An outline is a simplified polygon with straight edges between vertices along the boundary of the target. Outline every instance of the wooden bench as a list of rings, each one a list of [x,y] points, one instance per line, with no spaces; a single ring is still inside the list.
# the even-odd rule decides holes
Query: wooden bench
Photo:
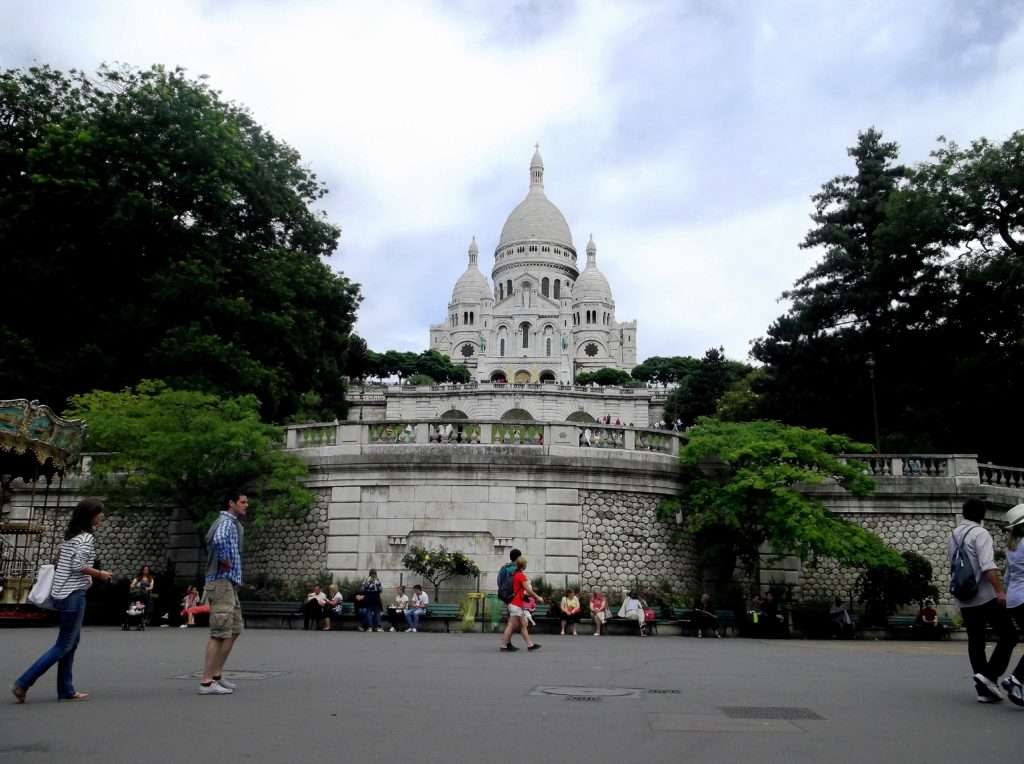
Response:
[[[952,620],[947,615],[940,615],[938,621],[938,628],[931,630],[927,630],[918,623],[916,616],[908,615],[895,615],[887,618],[886,629],[895,636],[907,636],[918,639],[948,639],[955,626]]]
[[[248,628],[248,618],[278,618],[282,627],[287,623],[287,628],[292,629],[292,618],[303,618],[302,605],[293,602],[242,600],[241,605],[243,624]]]

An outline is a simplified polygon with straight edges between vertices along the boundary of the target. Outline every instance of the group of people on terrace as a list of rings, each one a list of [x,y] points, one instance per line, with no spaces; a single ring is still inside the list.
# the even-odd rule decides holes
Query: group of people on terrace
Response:
[[[420,621],[426,614],[430,599],[420,584],[415,584],[411,598],[407,593],[404,585],[397,586],[391,604],[384,609],[382,597],[383,587],[376,570],[371,569],[353,598],[353,604],[360,621],[360,631],[383,632],[381,616],[385,612],[390,626],[386,630],[392,632],[404,630],[411,633],[418,631]],[[324,631],[331,630],[331,615],[342,616],[344,598],[337,585],[331,584],[325,594],[320,584],[315,584],[307,595],[303,607],[306,629],[317,627]]]

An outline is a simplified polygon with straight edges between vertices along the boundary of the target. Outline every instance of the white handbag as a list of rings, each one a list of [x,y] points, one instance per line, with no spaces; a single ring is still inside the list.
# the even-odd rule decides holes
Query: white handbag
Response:
[[[54,603],[51,597],[55,566],[51,564],[45,564],[40,567],[34,584],[28,595],[28,601],[39,608],[52,610],[55,609]]]

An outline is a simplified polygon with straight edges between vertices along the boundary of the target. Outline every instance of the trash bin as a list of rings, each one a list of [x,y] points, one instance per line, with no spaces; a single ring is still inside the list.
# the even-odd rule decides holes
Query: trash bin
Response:
[[[486,594],[486,602],[487,614],[490,624],[490,631],[493,633],[500,631],[500,623],[502,614],[503,604],[499,597],[495,594]]]

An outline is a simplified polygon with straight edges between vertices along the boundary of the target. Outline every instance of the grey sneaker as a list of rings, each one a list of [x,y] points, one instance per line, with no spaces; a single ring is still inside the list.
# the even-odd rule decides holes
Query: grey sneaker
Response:
[[[1018,706],[1024,706],[1024,686],[1014,675],[1007,675],[1000,683],[1010,701]]]
[[[234,691],[222,685],[215,681],[214,681],[207,685],[199,684],[198,694],[203,695],[224,695],[233,694]]]
[[[973,677],[979,700],[979,702],[1001,702],[1003,698],[998,686],[990,679],[979,673],[975,673]],[[989,700],[982,700],[983,697]]]
[[[225,679],[222,677],[213,681],[230,690],[233,691],[237,689],[237,684],[231,681]]]

